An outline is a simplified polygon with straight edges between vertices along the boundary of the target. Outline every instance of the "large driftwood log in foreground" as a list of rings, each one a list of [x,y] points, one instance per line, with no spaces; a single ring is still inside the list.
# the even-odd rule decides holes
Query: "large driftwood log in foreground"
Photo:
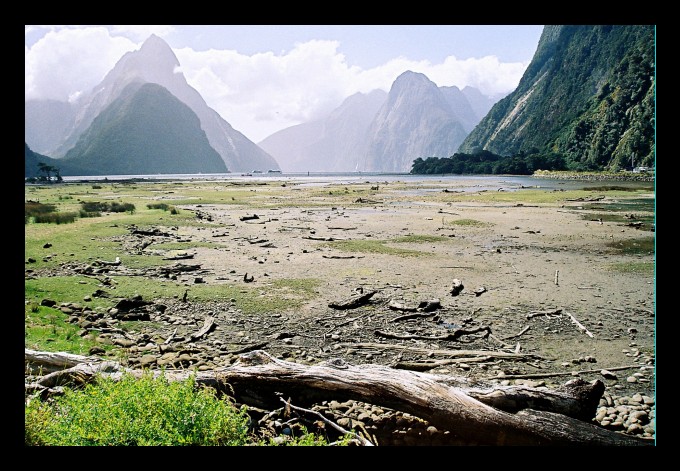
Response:
[[[278,360],[259,350],[244,354],[231,366],[207,372],[163,372],[168,380],[182,380],[193,374],[198,384],[214,388],[231,396],[239,402],[257,407],[276,408],[282,396],[290,399],[293,404],[311,404],[322,399],[357,400],[409,413],[425,420],[441,430],[447,430],[463,442],[476,445],[653,445],[651,441],[606,430],[596,425],[561,413],[569,409],[564,404],[582,401],[589,404],[603,393],[603,384],[597,381],[589,386],[581,384],[570,393],[569,388],[560,393],[549,393],[537,389],[522,392],[519,388],[509,394],[477,391],[472,394],[448,385],[440,376],[390,368],[378,365],[350,365],[340,360],[333,360],[320,365],[306,365]],[[91,357],[82,357],[84,362],[64,370],[51,373],[26,386],[27,392],[69,384],[81,384],[94,379],[97,373],[120,377],[125,370],[113,362],[93,362]],[[35,368],[42,355],[53,365],[57,362],[57,354],[44,355],[39,352],[25,350],[25,360]],[[552,402],[560,412],[525,409],[522,405],[530,407],[548,407]],[[72,364],[76,356],[70,355],[64,358],[67,365]],[[141,377],[143,370],[128,370],[130,374]],[[505,407],[513,412],[507,412],[496,407]]]

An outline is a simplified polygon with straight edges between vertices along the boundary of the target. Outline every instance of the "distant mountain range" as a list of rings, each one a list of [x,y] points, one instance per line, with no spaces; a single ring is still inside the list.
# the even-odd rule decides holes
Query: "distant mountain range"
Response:
[[[413,161],[419,157],[448,157],[454,153],[467,135],[497,100],[483,95],[476,89],[466,86],[462,91],[456,87],[438,87],[423,74],[407,71],[397,77],[388,94],[380,90],[365,94],[358,93],[347,98],[341,105],[324,119],[302,124],[284,129],[259,142],[260,147],[273,156],[286,172],[325,171],[347,172],[356,171],[379,172],[410,172]]]
[[[655,165],[655,27],[647,25],[601,25],[569,26],[545,26],[535,54],[516,90],[503,98],[485,96],[475,88],[438,87],[423,74],[407,71],[398,76],[388,93],[380,90],[352,95],[325,118],[286,128],[255,144],[220,117],[186,81],[183,74],[174,72],[179,63],[168,44],[152,34],[137,51],[126,53],[99,84],[73,104],[47,100],[25,101],[26,177],[36,176],[38,162],[59,168],[61,175],[90,175],[242,172],[276,170],[288,172],[411,172],[414,159],[447,158],[457,153],[491,152],[498,155],[529,159],[531,155],[552,156],[573,170],[593,170]]]
[[[126,53],[100,83],[71,106],[62,104],[42,100],[26,102],[26,142],[33,151],[61,160],[68,168],[71,160],[91,175],[113,174],[117,169],[125,174],[158,173],[174,173],[177,168],[190,168],[196,173],[228,172],[280,169],[276,160],[230,125],[208,106],[198,92],[187,84],[183,74],[175,72],[179,62],[169,46],[159,37],[151,34],[138,51]],[[188,153],[178,161],[171,155],[161,155],[170,144],[162,142],[167,136],[167,128],[180,129],[189,118],[184,108],[178,116],[167,110],[179,110],[175,103],[166,110],[161,106],[157,106],[153,115],[146,111],[146,116],[141,116],[144,107],[135,100],[149,100],[150,90],[126,96],[127,106],[121,106],[119,99],[132,83],[152,83],[162,87],[169,93],[162,97],[156,89],[156,100],[171,102],[172,97],[184,104],[201,126],[190,126],[183,130],[181,147]],[[126,133],[140,118],[148,125],[133,142],[122,145],[129,137]],[[194,149],[193,144],[206,140],[221,158],[222,164],[216,165],[212,154],[206,152],[202,145]],[[104,126],[101,119],[94,130],[90,128],[101,114],[107,114],[106,122],[129,121],[116,127]],[[159,146],[155,157],[150,159],[148,152],[154,146]],[[154,120],[167,126],[152,126]],[[100,131],[106,133],[106,137],[97,135]]]
[[[98,86],[72,104],[49,100],[29,100],[25,108],[25,141],[31,152],[56,159],[62,176],[84,171],[87,175],[242,172],[274,170],[327,172],[364,171],[387,172],[408,172],[414,159],[420,156],[449,156],[496,101],[471,88],[438,87],[422,74],[406,72],[396,79],[389,94],[379,90],[351,96],[324,119],[290,127],[272,135],[257,145],[235,130],[206,104],[198,92],[189,86],[181,73],[174,73],[179,62],[169,46],[157,36],[151,34],[138,51],[126,53]],[[214,153],[205,148],[207,143],[221,158],[222,165],[215,161]]]

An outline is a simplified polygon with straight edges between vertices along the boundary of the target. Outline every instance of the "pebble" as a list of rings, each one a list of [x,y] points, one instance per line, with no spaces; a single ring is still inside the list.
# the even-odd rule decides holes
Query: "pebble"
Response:
[[[593,420],[603,427],[609,429],[622,432],[629,434],[640,435],[647,438],[655,438],[655,399],[644,394],[636,393],[630,396],[623,396],[617,397],[607,393],[600,400],[600,404]]]

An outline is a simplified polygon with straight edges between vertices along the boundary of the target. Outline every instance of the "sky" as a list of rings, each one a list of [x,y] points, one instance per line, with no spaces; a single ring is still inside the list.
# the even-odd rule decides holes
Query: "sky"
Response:
[[[221,117],[255,143],[282,129],[326,116],[346,98],[358,92],[367,93],[378,88],[388,92],[395,79],[406,70],[422,73],[438,86],[476,87],[486,95],[504,95],[514,90],[536,51],[543,25],[183,25],[25,25],[25,99],[73,100],[95,87],[126,52],[138,50],[151,33],[159,36],[173,49],[185,79]]]

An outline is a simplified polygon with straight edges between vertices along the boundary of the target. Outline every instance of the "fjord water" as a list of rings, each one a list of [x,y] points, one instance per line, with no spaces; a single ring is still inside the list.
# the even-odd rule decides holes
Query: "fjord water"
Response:
[[[174,174],[134,175],[68,176],[63,177],[65,182],[115,182],[125,181],[146,182],[179,180],[186,181],[259,181],[292,182],[300,185],[313,186],[329,184],[376,183],[387,183],[397,182],[416,183],[421,182],[425,186],[431,183],[451,185],[451,189],[462,191],[511,191],[526,188],[538,188],[548,190],[564,190],[598,188],[605,186],[612,186],[634,188],[654,188],[654,182],[635,182],[607,180],[591,181],[587,180],[551,179],[528,176],[488,175],[416,175],[405,173],[366,173],[362,172],[336,173],[309,172],[305,173],[271,173]],[[434,190],[423,188],[424,192]]]

